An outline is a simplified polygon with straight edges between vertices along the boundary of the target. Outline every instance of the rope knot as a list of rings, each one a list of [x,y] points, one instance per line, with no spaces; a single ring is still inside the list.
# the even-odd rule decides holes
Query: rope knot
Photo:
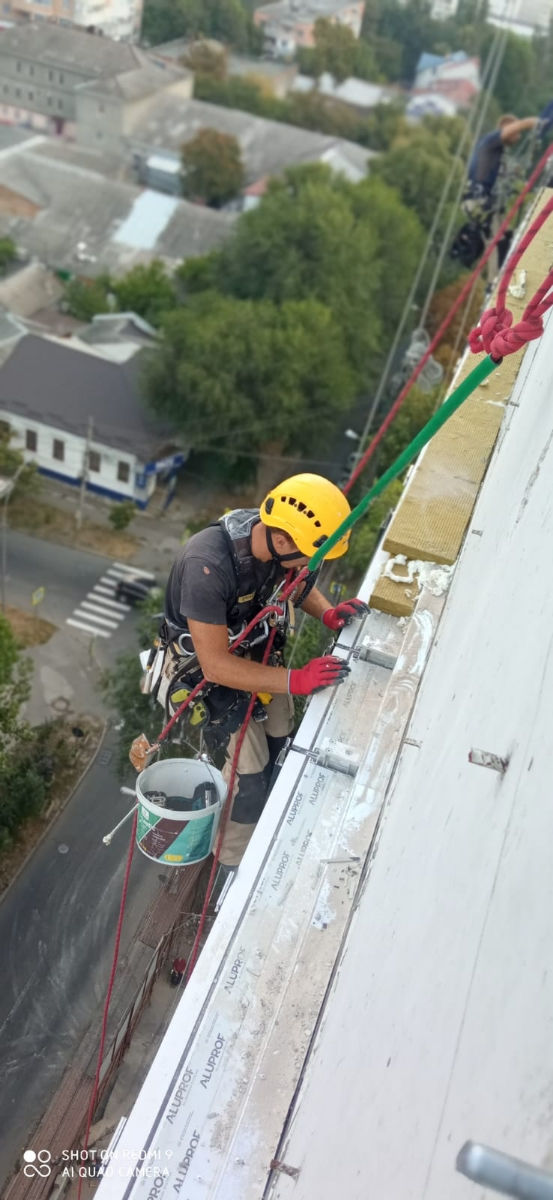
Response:
[[[520,349],[530,341],[539,338],[543,332],[543,320],[540,314],[531,312],[527,315],[525,314],[519,322],[511,328],[507,327],[498,331],[492,339],[489,352],[495,360],[502,358]]]
[[[475,354],[485,351],[486,353],[491,354],[496,341],[512,324],[512,313],[505,309],[498,309],[494,307],[484,311],[479,323],[470,333],[468,339],[471,352]],[[494,352],[492,357],[496,358],[504,356]]]

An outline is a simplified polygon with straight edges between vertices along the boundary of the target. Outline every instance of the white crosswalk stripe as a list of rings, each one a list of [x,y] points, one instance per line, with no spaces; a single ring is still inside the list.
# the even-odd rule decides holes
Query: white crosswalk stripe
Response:
[[[93,599],[96,603],[100,603],[104,606],[111,610],[119,611],[122,616],[131,610],[130,606],[122,602],[112,599],[109,593],[104,594],[104,589],[96,587],[92,592],[87,593],[87,599]]]
[[[66,618],[66,624],[84,630],[91,634],[106,637],[110,637],[111,635],[109,631],[98,628],[73,619],[74,618]]]
[[[118,581],[123,580],[129,581],[136,578],[155,579],[150,572],[120,563],[114,562],[99,579],[92,589],[74,610],[70,617],[66,619],[66,624],[94,636],[109,638],[117,630],[127,614],[131,611],[131,605],[116,599],[116,589]]]

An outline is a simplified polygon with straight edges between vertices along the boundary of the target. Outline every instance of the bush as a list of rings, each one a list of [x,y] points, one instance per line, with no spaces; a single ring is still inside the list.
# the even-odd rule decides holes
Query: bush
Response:
[[[114,506],[110,509],[109,515],[109,519],[114,531],[122,531],[127,528],[135,515],[136,510],[133,500],[125,500]]]

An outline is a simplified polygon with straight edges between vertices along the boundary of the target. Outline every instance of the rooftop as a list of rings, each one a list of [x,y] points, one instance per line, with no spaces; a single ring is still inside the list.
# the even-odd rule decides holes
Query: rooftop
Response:
[[[0,410],[32,418],[85,438],[89,416],[94,419],[95,440],[119,449],[131,450],[144,457],[167,440],[167,426],[156,419],[141,399],[140,382],[142,359],[140,352],[122,363],[110,361],[91,348],[64,340],[27,334],[17,344],[9,357],[0,368]]]
[[[93,277],[107,270],[115,274],[122,274],[138,263],[147,263],[157,256],[172,266],[188,257],[200,255],[220,245],[230,233],[234,219],[230,214],[222,213],[109,178],[109,164],[99,155],[97,171],[94,156],[78,148],[62,147],[52,139],[32,138],[32,144],[21,143],[2,155],[2,187],[12,194],[12,212],[0,212],[0,236],[9,236],[28,253],[53,268]],[[17,215],[17,197],[31,201],[39,210],[34,217]]]
[[[39,310],[56,303],[63,294],[63,286],[57,277],[39,262],[30,262],[0,280],[0,306],[21,317],[31,317]]]
[[[151,60],[122,71],[117,71],[111,74],[106,73],[98,78],[80,85],[78,90],[82,94],[114,95],[129,103],[145,98],[161,88],[166,87],[190,74],[183,68],[177,69],[163,65],[158,61]]]
[[[294,25],[299,22],[308,21],[313,22],[318,19],[331,16],[344,9],[351,7],[352,0],[276,0],[276,2],[258,6],[255,10],[256,16],[261,16],[262,20],[274,20],[280,22],[287,22]]]
[[[68,71],[72,68],[79,73],[98,77],[126,72],[149,65],[151,61],[147,53],[128,43],[115,41],[109,38],[72,27],[62,26],[46,20],[39,23],[25,22],[0,31],[0,53],[8,54],[21,59],[38,60],[45,66],[65,67]]]
[[[337,151],[356,173],[359,179],[365,176],[369,159],[374,156],[372,152],[348,140],[325,135],[275,121],[263,119],[242,111],[195,100],[177,102],[175,98],[160,94],[129,135],[133,145],[146,151],[152,149],[179,153],[182,145],[193,138],[200,130],[207,127],[235,136],[239,141],[246,172],[246,184],[252,183],[263,176],[276,175],[289,166],[322,160],[328,152]]]

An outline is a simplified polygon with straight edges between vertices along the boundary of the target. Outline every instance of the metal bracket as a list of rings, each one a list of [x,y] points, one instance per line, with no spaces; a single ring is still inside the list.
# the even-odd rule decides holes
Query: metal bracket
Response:
[[[369,645],[364,645],[359,649],[358,656],[360,660],[382,667],[388,670],[393,670],[397,662],[397,657],[382,650],[377,647]]]
[[[503,775],[507,769],[509,762],[509,757],[504,758],[490,752],[476,749],[471,749],[468,756],[469,762],[475,765],[479,765],[493,769]]]
[[[327,745],[317,751],[315,761],[319,765],[354,778],[359,766],[359,752],[343,742],[335,742]]]

